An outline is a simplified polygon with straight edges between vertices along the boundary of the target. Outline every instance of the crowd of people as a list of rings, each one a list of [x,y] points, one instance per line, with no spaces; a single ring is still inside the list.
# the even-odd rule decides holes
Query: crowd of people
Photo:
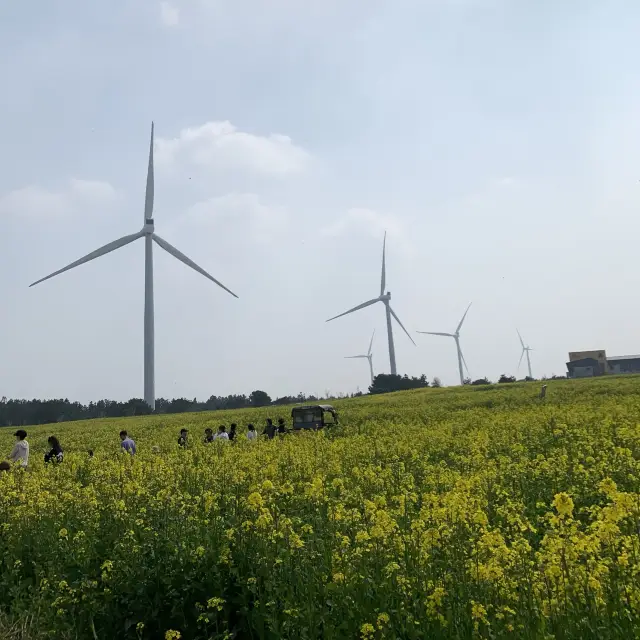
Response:
[[[0,461],[0,471],[7,471],[11,469],[12,463],[25,469],[28,468],[30,451],[27,439],[27,431],[20,429],[14,433],[16,441],[7,461]],[[220,426],[215,434],[211,428],[205,428],[203,442],[207,444],[216,441],[234,441],[239,438],[237,424],[232,422],[228,432],[225,425]],[[44,463],[62,463],[64,459],[64,452],[58,438],[52,435],[48,439],[49,450],[44,454]],[[260,435],[270,440],[277,436],[283,436],[290,431],[287,427],[284,419],[279,417],[277,426],[269,417]],[[134,456],[137,450],[135,441],[129,436],[126,430],[122,430],[119,434],[122,451]],[[178,440],[178,446],[183,449],[189,448],[191,444],[187,428],[181,428]],[[247,424],[245,436],[248,441],[255,441],[258,437],[258,433],[254,424]],[[88,456],[93,458],[93,450],[88,450]]]
[[[236,423],[231,423],[228,433],[225,425],[221,425],[215,434],[211,428],[205,428],[203,441],[205,444],[213,442],[217,440],[233,441],[238,439],[238,429]],[[268,439],[272,439],[277,435],[282,436],[291,430],[287,428],[284,418],[279,418],[277,426],[274,425],[272,419],[267,419],[261,435],[265,436]],[[188,429],[182,428],[178,440],[178,445],[183,448],[187,448],[190,443]],[[245,436],[247,440],[254,440],[258,438],[258,433],[255,426],[251,423],[247,425]]]

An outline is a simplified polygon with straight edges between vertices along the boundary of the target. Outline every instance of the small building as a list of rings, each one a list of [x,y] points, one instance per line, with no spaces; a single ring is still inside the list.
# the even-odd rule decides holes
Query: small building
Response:
[[[596,359],[591,357],[570,361],[566,363],[569,378],[581,378],[599,376],[606,374],[606,369],[604,365]]]
[[[608,369],[608,373],[613,374],[635,374],[640,373],[640,355],[627,355],[625,356],[620,356],[607,358]]]
[[[605,350],[595,350],[591,351],[569,352],[569,362],[566,363],[569,378],[580,378],[598,376],[609,374],[627,374],[640,373],[640,355],[632,355],[612,357],[607,357]]]
[[[569,352],[569,361],[574,362],[585,359],[590,358],[594,359],[600,363],[606,371],[607,365],[607,359],[605,350],[588,350],[590,351]]]

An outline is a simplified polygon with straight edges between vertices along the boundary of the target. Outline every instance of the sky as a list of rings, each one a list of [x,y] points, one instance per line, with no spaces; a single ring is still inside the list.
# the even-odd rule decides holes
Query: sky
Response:
[[[370,383],[367,362],[344,357],[365,353],[374,328],[373,361],[375,372],[389,372],[384,309],[380,303],[329,323],[324,320],[379,295],[382,239],[387,231],[387,283],[391,304],[417,345],[394,325],[398,372],[458,383],[454,341],[415,331],[453,332],[467,305],[473,302],[460,336],[471,378],[525,373],[516,328],[530,346],[534,376],[565,374],[569,350],[605,349],[608,355],[640,354],[637,245],[640,228],[640,86],[637,75],[640,5],[626,0],[393,0],[115,0],[99,3],[71,0],[0,3],[0,167],[0,396],[92,400],[143,396],[144,242],[139,241],[32,288],[29,284],[106,243],[141,229],[151,120],[155,121],[155,231],[236,293],[238,300],[155,246],[156,396],[199,398],[263,389],[274,397],[301,392],[320,394],[365,390]]]

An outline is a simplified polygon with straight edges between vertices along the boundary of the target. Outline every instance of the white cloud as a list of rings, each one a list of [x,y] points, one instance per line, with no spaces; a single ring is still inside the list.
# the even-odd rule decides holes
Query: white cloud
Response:
[[[183,129],[176,138],[170,139],[158,138],[156,158],[159,166],[172,167],[183,165],[200,167],[208,171],[225,168],[246,170],[262,174],[277,176],[299,173],[305,170],[310,160],[310,154],[302,148],[294,144],[288,136],[277,134],[262,136],[240,131],[228,121],[211,121],[200,126]]]
[[[160,18],[163,24],[168,27],[173,27],[178,25],[180,21],[180,10],[167,1],[160,2]]]
[[[227,225],[239,227],[240,232],[251,235],[254,241],[265,242],[272,240],[276,235],[280,235],[287,222],[286,210],[282,207],[263,204],[257,194],[245,193],[232,193],[222,196],[209,198],[205,201],[196,204],[188,210],[185,217],[191,222],[207,225],[215,221],[217,228]]]
[[[400,239],[405,239],[406,235],[404,230],[404,226],[397,216],[383,213],[366,208],[351,208],[341,217],[331,224],[321,230],[321,233],[326,236],[339,236],[356,231],[364,231],[376,238],[382,238],[385,232]]]
[[[70,215],[77,213],[89,213],[92,209],[104,207],[114,203],[119,197],[118,193],[109,183],[91,180],[71,179],[65,187],[57,190],[46,189],[37,185],[32,185],[12,191],[0,197],[0,215],[14,215],[36,217],[56,217]]]
[[[506,176],[499,178],[495,181],[495,185],[499,187],[508,187],[519,186],[520,182],[517,178],[510,176]]]

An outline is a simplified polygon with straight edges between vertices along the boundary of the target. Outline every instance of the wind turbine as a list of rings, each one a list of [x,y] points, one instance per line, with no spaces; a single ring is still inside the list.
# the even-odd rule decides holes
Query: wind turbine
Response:
[[[145,239],[145,289],[144,312],[144,400],[151,408],[155,410],[154,321],[153,270],[153,242],[182,262],[207,278],[235,297],[239,297],[222,284],[180,251],[154,233],[153,207],[154,199],[154,167],[153,160],[154,126],[152,121],[144,211],[144,222],[141,230],[133,234],[124,236],[99,248],[59,270],[31,284],[31,287],[62,273],[116,250],[141,238]]]
[[[386,231],[384,235],[383,246],[382,265],[380,295],[376,298],[372,299],[357,306],[326,321],[329,322],[343,316],[372,305],[378,302],[382,302],[385,307],[389,350],[390,367],[392,376],[397,374],[394,342],[391,318],[395,319],[414,345],[416,344],[396,314],[390,306],[391,293],[388,290],[385,294],[386,278],[386,264],[385,260],[386,246]]]
[[[523,358],[526,352],[526,354],[528,369],[529,378],[533,379],[530,358],[529,352],[533,349],[528,346],[526,346],[518,330],[517,331],[518,335],[522,348],[521,357],[518,366],[519,370]]]
[[[463,363],[468,373],[468,367],[463,355],[460,345],[460,330],[469,310],[471,303],[470,303],[467,308],[454,333],[430,332],[419,331],[418,333],[430,335],[450,337],[454,339],[456,346],[460,380],[460,384],[464,385],[464,380]]]
[[[359,355],[347,357],[345,358],[350,359],[360,359],[365,358],[368,360],[372,385],[374,380],[374,373],[372,365],[372,345],[375,334],[375,330],[374,329],[370,343],[368,351],[366,355]]]

